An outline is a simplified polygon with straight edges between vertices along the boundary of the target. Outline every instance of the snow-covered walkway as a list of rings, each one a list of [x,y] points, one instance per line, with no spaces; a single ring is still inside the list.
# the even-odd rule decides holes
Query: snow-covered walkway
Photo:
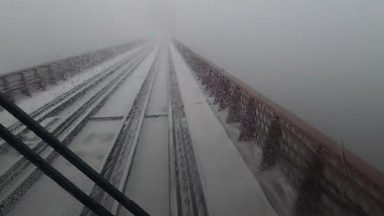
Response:
[[[227,135],[222,125],[216,118],[207,101],[206,97],[192,75],[190,70],[176,49],[172,46],[171,51],[183,101],[193,145],[195,149],[207,204],[210,215],[218,216],[249,215],[254,215],[271,216],[276,214],[266,198],[259,184],[254,176],[249,169],[235,146]]]

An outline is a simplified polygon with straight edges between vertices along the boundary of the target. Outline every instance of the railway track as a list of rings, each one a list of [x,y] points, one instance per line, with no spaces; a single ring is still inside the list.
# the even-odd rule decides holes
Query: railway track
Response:
[[[192,151],[191,140],[183,109],[183,104],[175,76],[174,68],[169,55],[169,46],[150,51],[142,51],[129,61],[118,65],[71,93],[47,111],[35,114],[35,118],[60,140],[118,189],[126,194],[153,215],[208,215],[196,164],[196,158]],[[89,216],[94,214],[64,191],[21,156],[17,160],[13,158],[12,162],[3,173],[0,184],[0,215],[70,215]],[[28,144],[54,167],[95,200],[115,215],[123,216],[131,214],[117,202],[89,179],[43,143],[28,133],[27,129],[15,128]],[[2,153],[10,153],[9,149]]]
[[[49,116],[54,115],[70,105],[79,98],[83,96],[87,92],[91,90],[110,75],[115,72],[124,65],[124,63],[135,53],[131,53],[129,56],[120,61],[115,63],[104,71],[94,76],[61,95],[57,97],[50,102],[42,106],[35,111],[29,115],[37,121],[41,122]],[[20,134],[26,131],[26,129],[21,122],[17,122],[7,128],[12,132],[16,134]],[[5,143],[2,139],[0,142],[0,153],[8,150],[9,146],[5,144]]]
[[[103,162],[101,174],[118,189],[122,192],[128,179],[129,174],[133,161],[137,144],[142,127],[142,125],[153,85],[158,69],[158,60],[156,59],[152,65],[150,70],[136,97],[130,110],[124,116],[120,124],[120,129],[113,140],[113,145],[109,152],[108,156]],[[119,206],[118,202],[117,202],[96,185],[94,185],[91,193],[91,197],[111,211],[114,215],[118,212]],[[93,215],[93,213],[86,208],[84,208],[80,215],[84,216],[89,215]]]
[[[191,56],[171,45],[171,47],[141,50],[127,60],[116,64],[33,113],[33,117],[86,163],[151,215],[266,215],[275,216],[277,211],[275,206],[267,201],[270,195],[255,177],[264,167],[247,162],[268,163],[265,154],[268,149],[252,149],[245,145],[252,145],[257,121],[267,121],[269,130],[265,133],[265,143],[275,143],[278,138],[286,149],[292,140],[278,134],[282,127],[287,134],[293,132],[277,118],[270,120],[255,118],[254,108],[262,116],[271,114],[264,110],[266,105],[253,103],[256,98],[263,99],[272,111],[287,117],[286,124],[291,117],[237,80],[200,59],[195,65]],[[0,154],[0,215],[68,215],[89,216],[94,214],[66,192],[16,152],[2,144]],[[83,191],[115,215],[124,216],[132,215],[82,173],[21,125],[15,124],[9,128],[22,139],[25,143]],[[317,199],[324,194],[337,202],[331,204],[327,201],[321,204],[330,208],[325,211],[334,212],[352,212],[358,214],[365,211],[372,215],[381,211],[376,193],[361,190],[361,185],[352,185],[347,189],[362,197],[336,197],[328,191],[328,182],[319,194],[309,194]],[[295,170],[290,166],[289,177],[305,174],[304,179],[297,191],[299,199],[287,197],[274,181],[268,190],[279,189],[279,194],[297,204],[294,211],[301,211],[302,201],[306,199],[309,185],[318,175],[306,175],[307,170]],[[340,181],[320,173],[335,189]],[[283,148],[280,157],[306,158],[310,156],[287,154]],[[279,167],[274,167],[272,171],[287,171],[286,163],[279,162]],[[323,161],[322,169],[329,169],[336,174],[335,166]],[[230,98],[221,98],[229,88]],[[202,80],[203,89],[197,84],[195,79]],[[300,140],[302,146],[309,145],[306,140]],[[312,158],[314,164],[320,164],[320,160]],[[305,134],[312,131],[298,131]],[[215,94],[214,101],[209,95]],[[310,207],[311,212],[319,211]],[[255,150],[256,155],[248,154]],[[240,112],[238,108],[248,109]],[[372,183],[366,179],[367,186]],[[240,155],[245,148],[246,154]],[[309,171],[316,170],[310,166]]]
[[[110,68],[104,72],[92,78],[80,86],[73,89],[64,95],[36,111],[32,115],[37,121],[48,129],[53,134],[61,140],[67,146],[85,124],[91,115],[98,111],[112,93],[113,94],[138,66],[148,53],[148,49],[139,52],[130,58],[120,62]],[[41,174],[32,164],[12,149],[7,148],[3,146],[0,156],[0,215],[4,215],[11,211],[18,201],[39,178]],[[9,128],[18,135],[36,152],[48,161],[53,162],[57,155],[53,150],[29,131],[19,124],[15,124]]]

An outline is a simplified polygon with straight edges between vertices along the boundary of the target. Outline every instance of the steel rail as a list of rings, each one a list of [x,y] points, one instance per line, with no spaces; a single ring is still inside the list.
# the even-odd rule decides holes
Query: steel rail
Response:
[[[67,146],[63,145],[60,141],[41,126],[33,119],[21,109],[9,100],[0,92],[0,105],[25,125],[55,150],[77,168],[99,186],[102,188],[128,210],[135,215],[141,216],[142,215],[149,215],[148,213],[133,201],[131,200],[107,181],[96,171],[86,163],[78,156],[70,150]]]
[[[118,80],[124,78],[124,77],[121,78],[119,77],[125,73],[124,71],[130,66],[127,66],[127,68],[123,69],[120,75],[118,75],[113,79],[109,83],[107,82],[106,86],[96,93],[95,92],[94,96],[84,103],[80,108],[76,110],[67,117],[63,119],[57,124],[55,129],[53,129],[52,134],[58,135],[73,123],[85,110],[91,106],[91,104],[96,103],[97,105],[97,100],[99,100],[107,95],[105,91],[112,87],[110,86],[114,83],[116,83],[115,86],[119,84]],[[16,161],[12,163],[8,171],[2,173],[0,177],[1,177],[0,186],[3,187],[6,180],[14,174],[11,173],[20,173],[20,166],[22,166],[23,158],[21,155]],[[44,142],[39,142],[31,147],[35,152],[42,153],[47,146]],[[25,164],[22,168],[22,170],[26,168]],[[130,74],[126,74],[125,77],[129,75]],[[102,97],[101,96],[104,94],[104,96]]]
[[[66,137],[70,137],[69,139],[65,138],[62,138],[63,141],[65,145],[69,143],[72,138],[74,137],[74,133],[78,133],[75,131],[79,131],[81,127],[85,124],[85,119],[97,110],[106,100],[107,97],[124,81],[132,71],[130,71],[130,73],[126,74],[121,78],[118,77],[120,76],[115,77],[120,79],[120,81],[113,85],[115,86],[109,89],[107,93],[104,94],[104,96],[100,97],[99,96],[95,97],[98,100],[95,102],[95,105],[91,106],[89,111],[86,112],[80,120],[76,122],[76,126],[74,127],[63,136]],[[22,179],[26,179],[21,182],[17,180],[18,184],[17,187],[13,189],[9,192],[8,193],[7,192],[8,196],[13,196],[9,194],[9,193],[14,194],[12,193],[20,194],[20,190],[19,192],[18,189],[19,187],[24,188],[23,190],[25,190],[25,185],[24,187],[24,182],[29,182],[26,184],[30,184],[30,180],[27,179],[29,178],[33,178],[34,174],[35,171],[31,170],[30,170],[25,178],[25,175]],[[44,158],[48,159],[46,160],[52,161],[55,156],[56,158],[56,155],[53,149],[49,149],[49,152],[44,152]],[[65,125],[71,125],[72,123],[68,121],[64,121]],[[133,66],[132,70],[137,66],[140,61],[139,59],[135,66]],[[1,203],[6,201],[7,197],[4,198],[6,199],[2,199]],[[40,154],[42,154],[44,149],[40,149],[42,150],[39,150]],[[47,146],[44,142],[41,143],[45,144],[43,147],[46,148]],[[71,119],[77,119],[76,115]],[[125,72],[120,73],[124,75]],[[143,56],[139,58],[144,58],[144,56]],[[84,106],[88,107],[89,109],[89,106]],[[25,169],[28,168],[27,166]]]
[[[33,163],[37,167],[53,180],[65,190],[79,201],[86,206],[93,212],[97,215],[102,216],[112,216],[114,215],[98,203],[93,200],[73,183],[47,162],[38,155],[22,141],[11,133],[10,131],[1,124],[0,125],[0,135],[4,140],[21,154]]]
[[[85,81],[74,88],[56,98],[52,101],[45,105],[39,108],[35,111],[30,114],[31,117],[35,119],[39,122],[43,121],[45,118],[69,106],[74,102],[76,98],[84,96],[84,93],[93,89],[96,85],[104,80],[108,76],[114,73],[124,66],[124,64],[130,56],[129,57],[122,59],[106,69],[106,70],[93,76]],[[19,121],[7,128],[12,132],[17,134],[22,133],[26,131],[25,127],[21,127],[22,125]],[[4,147],[4,143],[0,143],[0,153],[7,150],[5,145]],[[139,53],[144,50],[139,51],[135,51]]]
[[[170,172],[169,176],[171,189],[170,194],[170,208],[172,216],[179,215],[186,215],[205,216],[209,215],[206,198],[204,192],[197,160],[196,154],[192,143],[191,136],[188,126],[185,123],[186,114],[184,108],[184,104],[180,89],[175,66],[171,56],[169,60],[170,68],[169,86],[170,96],[169,122],[172,130],[169,133],[169,151],[170,155],[169,166]]]
[[[155,59],[144,81],[141,86],[132,106],[129,111],[125,114],[121,123],[119,131],[113,139],[114,143],[108,152],[110,153],[104,162],[103,160],[101,175],[114,185],[121,191],[123,191],[128,179],[129,172],[133,163],[133,159],[141,130],[141,127],[146,109],[151,93],[155,77],[158,71],[155,70],[156,59]],[[91,197],[101,203],[104,201],[107,205],[107,194],[99,190],[98,187],[94,186],[91,193]],[[113,214],[117,214],[120,205],[117,201],[113,202],[109,205],[110,209]],[[82,216],[89,215],[89,212],[84,208],[80,215]],[[137,119],[138,117],[138,121],[136,125],[132,125]],[[117,169],[123,169],[121,170],[115,170]],[[116,177],[119,177],[117,180]]]

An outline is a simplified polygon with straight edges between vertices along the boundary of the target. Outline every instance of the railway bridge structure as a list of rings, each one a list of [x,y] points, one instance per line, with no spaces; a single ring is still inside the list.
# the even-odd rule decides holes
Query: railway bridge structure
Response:
[[[251,88],[202,56],[176,40],[162,44],[139,41],[46,64],[0,76],[0,90],[5,100],[1,100],[0,121],[2,129],[0,144],[0,215],[94,215],[97,208],[84,204],[87,197],[112,215],[132,215],[131,211],[101,184],[97,184],[97,176],[131,199],[150,215],[213,215],[217,216],[234,215],[280,215],[284,216],[299,215],[364,215],[369,216],[384,215],[384,177],[382,173],[305,122]],[[20,122],[9,111],[6,102],[13,102],[54,137],[60,145],[87,165],[75,165],[42,136],[27,125]],[[4,135],[7,131],[14,135],[15,142],[23,144],[30,153],[42,159],[49,170],[45,172],[17,149]],[[74,187],[68,188],[59,185],[51,179],[60,178],[52,170],[56,171]],[[97,171],[95,178],[81,170],[81,166]],[[74,195],[75,187],[82,192],[84,202],[79,202],[81,196]]]

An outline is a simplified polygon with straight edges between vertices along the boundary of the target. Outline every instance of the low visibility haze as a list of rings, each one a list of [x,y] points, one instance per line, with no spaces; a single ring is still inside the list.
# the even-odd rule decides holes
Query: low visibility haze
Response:
[[[348,148],[384,171],[382,156],[384,149],[382,144],[384,124],[384,84],[384,12],[384,2],[375,0],[370,1],[350,0],[244,0],[237,1],[229,0],[197,0],[191,1],[183,0],[176,2],[178,10],[177,38],[212,61],[276,102],[305,120]]]
[[[94,0],[33,0],[29,1],[19,0],[0,0],[0,73],[9,72],[53,60],[93,50],[128,42],[134,39],[153,36],[155,31],[151,22],[155,20],[148,16],[150,9],[158,5],[155,1],[151,2],[145,0],[141,1],[117,0],[112,1]]]
[[[116,0],[112,1],[92,0],[32,0],[28,1],[16,0],[0,0],[0,74],[87,51],[123,43],[137,38],[166,37],[174,37],[247,83],[252,87],[302,118],[339,142],[343,141],[346,147],[357,153],[384,171],[381,158],[384,148],[381,143],[384,138],[382,131],[384,127],[384,82],[384,2],[377,0],[362,1],[358,0],[158,0]]]

